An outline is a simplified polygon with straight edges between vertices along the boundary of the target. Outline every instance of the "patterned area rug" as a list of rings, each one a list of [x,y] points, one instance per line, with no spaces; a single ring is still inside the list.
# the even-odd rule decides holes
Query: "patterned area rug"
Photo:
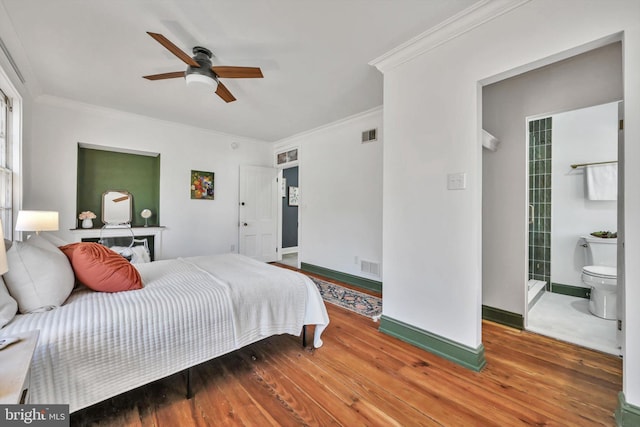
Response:
[[[312,281],[316,284],[324,300],[330,303],[371,318],[376,321],[379,319],[382,312],[382,302],[381,298],[343,287],[342,286],[309,276]]]

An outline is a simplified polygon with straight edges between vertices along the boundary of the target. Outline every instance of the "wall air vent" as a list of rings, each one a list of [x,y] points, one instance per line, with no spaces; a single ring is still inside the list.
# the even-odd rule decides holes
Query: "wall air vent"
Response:
[[[364,143],[377,140],[377,129],[373,129],[362,132],[362,137],[361,142]]]
[[[369,261],[361,260],[361,272],[371,274],[376,276],[380,276],[380,264],[378,263]]]

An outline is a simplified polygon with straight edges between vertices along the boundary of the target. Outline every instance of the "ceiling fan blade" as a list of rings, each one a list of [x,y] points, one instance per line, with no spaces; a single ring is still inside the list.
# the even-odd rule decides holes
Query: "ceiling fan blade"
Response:
[[[157,41],[164,47],[185,63],[188,65],[195,67],[200,67],[200,65],[191,57],[162,35],[157,33],[147,32],[149,35]]]
[[[259,67],[249,67],[227,66],[212,66],[211,69],[218,77],[225,78],[263,78],[263,75]]]
[[[158,80],[175,78],[184,77],[186,72],[182,71],[178,71],[176,72],[171,72],[152,75],[144,76],[142,77],[149,80]]]
[[[217,87],[216,94],[222,98],[222,99],[228,103],[231,102],[235,101],[236,99],[230,92],[223,84],[219,82]]]

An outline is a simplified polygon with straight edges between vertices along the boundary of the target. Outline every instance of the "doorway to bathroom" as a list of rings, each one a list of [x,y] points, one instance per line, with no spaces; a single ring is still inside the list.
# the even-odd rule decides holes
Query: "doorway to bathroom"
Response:
[[[617,231],[617,186],[618,102],[605,104],[528,119],[529,226],[527,300],[527,326],[528,330],[609,353],[619,355],[620,351],[616,342],[616,319],[604,319],[594,315],[589,311],[590,286],[581,278],[584,265],[592,265],[585,238],[592,235],[614,235]],[[587,169],[589,174],[606,173],[605,179],[587,179]],[[616,251],[615,244],[609,248],[614,261]]]
[[[581,335],[580,326],[591,320],[602,320],[583,311],[583,320],[568,320],[571,326],[567,335],[556,334],[562,322],[579,308],[588,306],[588,289],[581,281],[580,271],[584,263],[584,249],[579,241],[580,236],[595,231],[616,231],[615,223],[583,224],[579,230],[569,228],[580,224],[581,213],[559,210],[564,202],[572,202],[594,213],[602,213],[605,202],[589,202],[584,196],[584,189],[573,188],[570,199],[554,181],[557,177],[583,184],[584,170],[570,166],[580,162],[581,156],[585,156],[584,162],[595,162],[596,158],[587,158],[596,151],[580,142],[586,141],[584,135],[597,135],[600,126],[594,121],[583,123],[577,137],[572,137],[575,154],[556,152],[561,146],[556,132],[561,131],[571,112],[612,103],[612,110],[623,95],[621,42],[608,40],[578,50],[573,56],[502,80],[493,80],[482,87],[482,128],[499,140],[497,147],[483,149],[482,164],[482,305],[484,318],[614,354],[620,354],[615,344],[607,346],[585,342],[584,335],[595,336],[595,327],[586,328],[589,332]],[[573,299],[562,307],[540,314],[541,324],[536,326],[535,315],[545,307],[548,296]],[[617,322],[606,320],[608,339],[615,343]],[[611,143],[615,150],[617,135],[617,114],[610,123],[613,134]],[[577,281],[568,279],[562,273],[565,267],[577,274]],[[562,250],[554,246],[561,243],[565,245]],[[534,291],[529,298],[529,283]],[[536,145],[530,143],[531,138],[536,138]],[[561,220],[555,217],[565,215]]]

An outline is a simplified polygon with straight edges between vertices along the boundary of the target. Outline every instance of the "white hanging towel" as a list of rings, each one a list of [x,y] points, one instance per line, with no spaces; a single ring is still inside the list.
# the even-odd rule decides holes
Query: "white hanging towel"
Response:
[[[617,200],[617,178],[618,172],[617,163],[610,163],[612,164],[589,165],[585,167],[587,198],[590,200]]]

